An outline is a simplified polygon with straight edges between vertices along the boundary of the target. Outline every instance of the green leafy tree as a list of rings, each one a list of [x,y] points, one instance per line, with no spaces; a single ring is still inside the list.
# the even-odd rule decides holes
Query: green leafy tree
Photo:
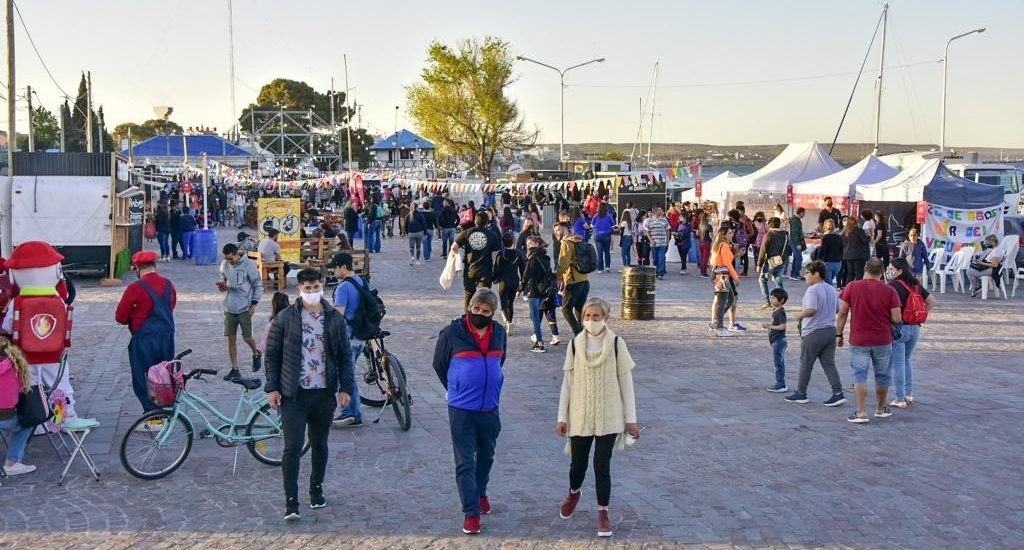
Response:
[[[442,155],[460,157],[484,177],[489,177],[495,154],[503,148],[520,150],[532,147],[537,137],[537,131],[527,130],[516,103],[506,95],[506,90],[515,81],[512,72],[513,59],[508,43],[489,36],[482,39],[472,38],[461,41],[453,48],[436,41],[429,45],[427,65],[422,72],[423,82],[407,87],[407,99],[411,116],[424,136],[436,143]]]
[[[179,125],[172,121],[165,122],[161,119],[150,119],[140,124],[129,122],[120,124],[115,127],[113,133],[113,137],[118,144],[128,137],[129,128],[131,131],[132,142],[136,144],[156,136],[163,135],[179,135],[183,134],[183,128]]]
[[[44,151],[48,149],[55,149],[59,147],[60,141],[60,129],[57,117],[51,112],[44,107],[38,106],[33,109],[32,116],[33,129],[36,151]],[[18,146],[19,150],[28,151],[28,135],[19,135],[18,140]]]

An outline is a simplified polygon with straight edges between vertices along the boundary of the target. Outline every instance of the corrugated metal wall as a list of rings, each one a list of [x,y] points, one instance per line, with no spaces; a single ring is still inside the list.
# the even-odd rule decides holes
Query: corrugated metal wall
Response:
[[[14,176],[44,175],[57,176],[111,176],[111,153],[78,153],[14,152]]]

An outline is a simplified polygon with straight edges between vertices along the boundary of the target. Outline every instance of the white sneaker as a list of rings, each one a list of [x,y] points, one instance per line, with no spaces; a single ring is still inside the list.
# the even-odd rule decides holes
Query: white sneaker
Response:
[[[410,258],[410,262],[409,264],[410,266],[414,266],[416,261],[414,258]]]
[[[715,332],[715,336],[718,337],[732,337],[736,334],[735,333],[725,329],[720,329]]]
[[[30,473],[36,470],[36,466],[32,465],[28,465],[18,462],[17,462],[10,466],[4,466],[4,470],[8,476],[12,476]]]
[[[549,345],[558,345],[560,342],[558,336],[553,335],[550,341],[549,340]]]
[[[415,263],[416,266],[421,266],[422,264],[420,260],[416,260]]]

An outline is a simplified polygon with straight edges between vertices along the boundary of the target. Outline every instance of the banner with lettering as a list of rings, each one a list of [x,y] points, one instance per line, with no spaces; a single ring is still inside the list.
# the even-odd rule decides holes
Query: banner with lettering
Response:
[[[957,250],[964,246],[975,246],[987,236],[993,234],[1001,238],[1003,233],[1003,205],[980,209],[959,209],[928,203],[924,226],[924,234],[925,244],[928,249],[944,248],[949,252]]]
[[[280,247],[282,260],[292,262],[300,262],[300,255],[301,235],[300,230],[301,210],[300,199],[294,198],[259,198],[258,203],[258,238],[261,242],[267,235],[267,231],[272,228],[276,229],[280,232],[277,241]]]

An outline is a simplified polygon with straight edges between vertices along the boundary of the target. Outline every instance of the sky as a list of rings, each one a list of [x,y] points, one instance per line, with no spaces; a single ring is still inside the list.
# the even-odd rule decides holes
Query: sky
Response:
[[[881,3],[868,0],[677,1],[525,0],[502,2],[451,0],[378,2],[234,0],[236,110],[254,101],[260,87],[277,76],[305,81],[320,91],[345,88],[342,56],[347,54],[349,83],[354,100],[363,106],[362,124],[378,135],[395,131],[395,106],[399,107],[398,127],[416,128],[405,114],[405,87],[418,81],[432,39],[451,44],[465,37],[492,35],[509,41],[513,52],[561,68],[604,56],[606,62],[573,70],[566,75],[564,142],[634,142],[644,112],[644,141],[733,145],[832,140],[881,11]],[[20,0],[19,9],[42,58],[62,89],[75,95],[81,71],[91,70],[95,103],[103,105],[109,126],[153,118],[154,105],[172,105],[172,119],[185,127],[203,125],[223,129],[231,125],[227,0],[135,0],[76,2],[53,0]],[[939,138],[943,48],[948,37],[984,26],[987,32],[955,41],[949,51],[947,146],[1024,147],[1024,0],[892,0],[889,12],[880,136],[885,143],[937,143]],[[507,91],[518,103],[528,126],[539,129],[541,143],[559,143],[559,75],[531,63],[516,63],[517,81]],[[874,140],[875,92],[880,43],[875,41],[839,141],[868,143]],[[46,73],[20,22],[16,22],[17,88],[32,85],[43,104],[55,112],[64,95]],[[648,100],[655,63],[660,62],[653,103]],[[19,105],[19,133],[26,129],[27,111]]]

